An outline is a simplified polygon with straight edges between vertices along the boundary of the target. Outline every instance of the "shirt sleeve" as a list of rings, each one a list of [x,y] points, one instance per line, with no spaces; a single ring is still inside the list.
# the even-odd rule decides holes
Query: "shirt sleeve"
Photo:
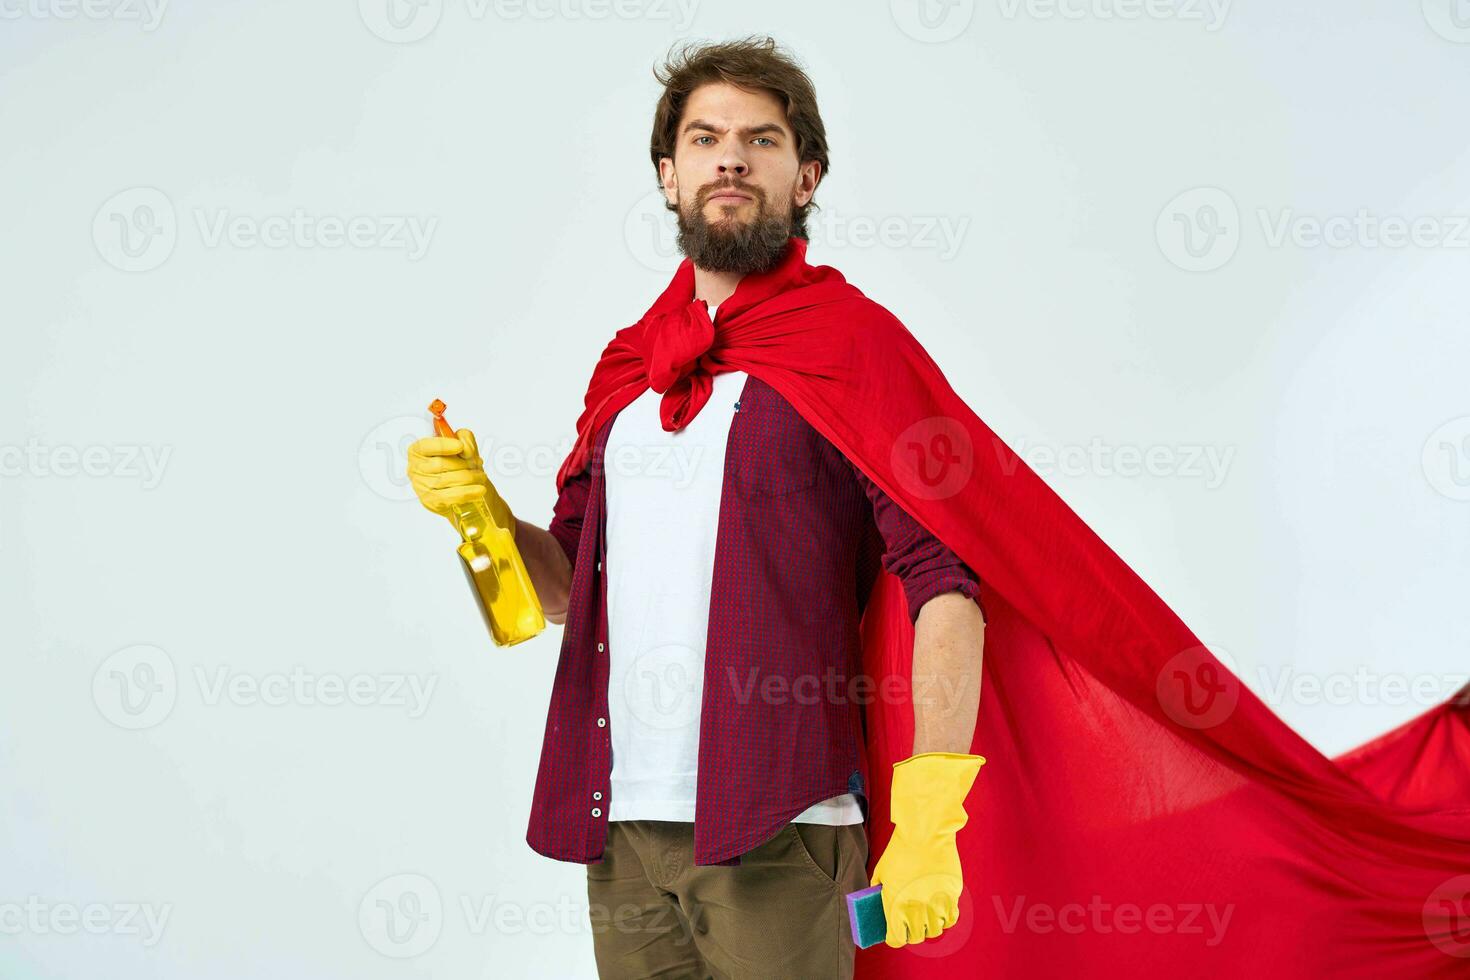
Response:
[[[979,577],[949,548],[892,499],[848,459],[858,482],[871,502],[873,517],[884,546],[881,562],[884,569],[899,578],[906,595],[911,621],[916,621],[924,604],[935,596],[951,591],[958,591],[974,600],[985,618],[984,608],[979,596]]]
[[[575,571],[581,533],[590,490],[591,478],[591,468],[589,464],[579,473],[567,479],[557,499],[548,532],[557,539]]]

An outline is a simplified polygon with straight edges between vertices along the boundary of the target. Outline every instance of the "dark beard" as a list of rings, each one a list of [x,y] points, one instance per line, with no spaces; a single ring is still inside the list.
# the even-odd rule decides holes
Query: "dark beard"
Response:
[[[713,272],[745,274],[766,272],[778,265],[786,252],[793,226],[790,214],[771,213],[766,207],[766,198],[759,189],[742,186],[742,190],[755,197],[760,212],[748,222],[733,222],[723,217],[712,222],[705,217],[704,208],[708,196],[721,188],[711,187],[700,193],[690,209],[678,208],[678,248],[696,267]]]

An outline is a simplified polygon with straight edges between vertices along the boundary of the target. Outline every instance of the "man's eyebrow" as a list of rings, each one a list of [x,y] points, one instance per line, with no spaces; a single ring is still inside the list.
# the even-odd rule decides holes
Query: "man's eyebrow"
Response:
[[[786,136],[787,132],[784,127],[776,123],[766,123],[744,128],[739,131],[743,136],[751,136],[771,132]],[[683,128],[683,132],[687,133],[693,130],[703,130],[715,133],[724,131],[712,123],[701,119],[696,119],[688,121]]]

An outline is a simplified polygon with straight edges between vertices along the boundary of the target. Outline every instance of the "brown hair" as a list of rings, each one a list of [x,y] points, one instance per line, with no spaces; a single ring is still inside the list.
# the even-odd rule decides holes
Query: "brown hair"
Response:
[[[814,86],[804,70],[769,37],[757,36],[734,41],[715,43],[690,42],[671,55],[661,68],[655,67],[654,76],[665,89],[655,109],[650,149],[656,175],[661,157],[673,157],[679,124],[690,93],[705,83],[724,82],[749,90],[766,90],[784,103],[787,120],[795,135],[799,162],[815,160],[820,163],[818,182],[829,172],[828,149],[824,128],[817,106]],[[807,239],[806,212],[816,206],[814,199],[793,211],[793,235]]]

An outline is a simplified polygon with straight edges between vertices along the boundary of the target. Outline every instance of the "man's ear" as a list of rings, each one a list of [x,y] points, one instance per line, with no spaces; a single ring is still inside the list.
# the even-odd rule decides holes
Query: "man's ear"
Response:
[[[669,157],[661,157],[659,163],[660,176],[663,187],[666,203],[670,205],[677,205],[678,185],[673,159]]]
[[[797,183],[793,196],[793,201],[797,207],[805,206],[813,197],[822,175],[821,161],[811,160],[802,163],[799,169]]]

